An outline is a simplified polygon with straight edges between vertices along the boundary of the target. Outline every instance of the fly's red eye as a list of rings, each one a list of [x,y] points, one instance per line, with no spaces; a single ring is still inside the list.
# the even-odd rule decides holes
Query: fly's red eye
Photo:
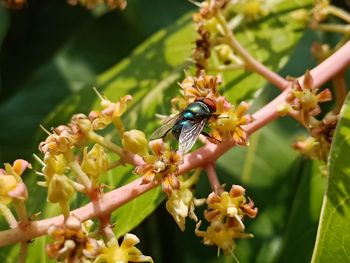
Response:
[[[202,98],[202,102],[204,102],[208,107],[212,113],[216,111],[216,105],[214,101],[208,98],[204,98],[203,100]]]

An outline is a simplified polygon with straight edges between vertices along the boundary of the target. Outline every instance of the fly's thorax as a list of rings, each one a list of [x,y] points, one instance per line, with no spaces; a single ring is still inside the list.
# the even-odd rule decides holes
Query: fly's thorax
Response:
[[[182,112],[182,116],[185,117],[190,120],[199,120],[212,117],[211,116],[211,112],[209,108],[204,102],[200,101],[195,101],[187,106],[185,110]]]

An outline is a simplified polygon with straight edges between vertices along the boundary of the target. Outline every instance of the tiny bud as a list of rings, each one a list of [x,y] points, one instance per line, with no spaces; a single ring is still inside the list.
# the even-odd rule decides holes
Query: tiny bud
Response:
[[[298,10],[291,12],[291,15],[292,19],[299,23],[304,24],[302,25],[307,25],[310,19],[310,15],[308,11],[309,10],[303,9],[298,9]]]
[[[142,131],[136,130],[131,130],[123,133],[122,144],[124,148],[125,149],[133,153],[138,154],[142,156],[144,156],[148,155],[147,149],[148,143],[148,142],[145,135]]]
[[[97,178],[98,177],[108,169],[109,164],[108,157],[104,150],[102,146],[95,144],[92,149],[88,152],[87,153],[87,148],[84,148],[83,159],[81,166],[83,171],[89,175],[91,177]]]
[[[219,59],[224,62],[228,61],[232,61],[231,60],[233,53],[232,49],[227,45],[225,44],[224,44],[217,46],[216,49]]]
[[[73,115],[72,120],[71,120],[73,125],[74,124],[78,125],[82,132],[83,131],[85,133],[89,132],[91,129],[91,122],[88,117],[84,114],[75,114],[77,115]]]
[[[55,174],[52,178],[49,183],[48,190],[48,199],[51,203],[66,202],[71,198],[74,193],[74,188],[71,184],[67,177],[63,175],[59,175]]]

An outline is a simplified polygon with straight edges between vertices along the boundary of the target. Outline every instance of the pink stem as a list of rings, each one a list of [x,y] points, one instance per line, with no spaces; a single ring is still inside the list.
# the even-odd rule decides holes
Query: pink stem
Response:
[[[215,167],[213,163],[211,163],[207,165],[206,168],[208,179],[210,183],[212,191],[217,194],[220,195],[222,191],[223,190],[216,173]]]
[[[91,202],[86,205],[70,212],[83,221],[93,218],[98,218],[110,213],[136,197],[154,188],[158,184],[152,183],[142,186],[142,177],[132,182],[119,188],[105,194],[98,200],[100,209],[96,210]],[[18,227],[0,232],[0,247],[29,240],[42,235],[46,234],[49,227],[54,224],[62,224],[64,220],[63,215],[52,218],[31,222],[27,230],[23,230]],[[315,87],[319,87],[349,65],[350,61],[350,40],[345,45],[330,57],[311,71]],[[179,167],[179,174],[187,172],[197,167],[202,167],[217,160],[221,155],[234,146],[234,141],[229,141],[225,143],[216,145],[212,144],[208,144],[202,147],[193,153],[187,154],[184,158],[184,164]],[[276,108],[285,101],[285,98],[290,88],[287,88],[277,97],[254,114],[255,121],[246,126],[246,131],[250,134],[270,122],[279,117]],[[126,162],[136,165],[143,164],[141,157],[128,153],[126,153],[123,157]],[[299,78],[300,83],[303,77]]]

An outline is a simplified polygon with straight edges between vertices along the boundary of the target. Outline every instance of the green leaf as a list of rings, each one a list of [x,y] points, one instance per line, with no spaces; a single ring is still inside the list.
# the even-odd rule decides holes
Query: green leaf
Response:
[[[116,210],[112,215],[112,222],[116,223],[115,232],[116,236],[119,237],[132,230],[136,226],[140,224],[144,219],[152,213],[165,198],[165,195],[162,191],[159,186],[133,200]],[[134,180],[138,177],[134,176],[130,176],[130,181]]]
[[[291,212],[288,221],[283,247],[280,255],[278,258],[278,262],[306,262],[310,262],[315,241],[321,208],[323,197],[325,190],[326,177],[322,171],[325,167],[323,163],[316,161],[304,160],[300,169],[300,177],[291,208]]]
[[[312,262],[348,262],[350,255],[350,226],[349,222],[350,214],[350,166],[349,162],[350,150],[350,96],[348,96],[342,109],[340,115],[340,119],[337,126],[331,148],[329,160],[329,170],[328,185],[324,199],[316,243],[312,259]]]

